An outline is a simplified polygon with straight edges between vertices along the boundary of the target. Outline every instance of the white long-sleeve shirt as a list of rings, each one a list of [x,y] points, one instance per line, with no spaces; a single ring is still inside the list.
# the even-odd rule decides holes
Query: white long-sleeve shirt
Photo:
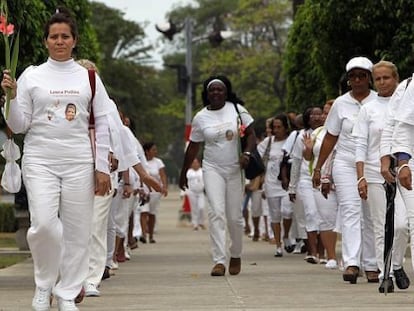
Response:
[[[355,137],[352,135],[352,131],[358,116],[361,106],[375,99],[377,93],[371,90],[369,95],[360,102],[351,96],[350,91],[338,97],[335,101],[328,115],[325,123],[327,131],[330,135],[339,136],[336,145],[336,152],[335,159],[339,159],[354,163],[355,163]]]
[[[385,118],[385,124],[382,132],[380,146],[380,157],[392,154],[392,139],[396,121],[395,120],[395,115],[399,108],[401,100],[403,96],[408,85],[408,79],[406,79],[399,83],[391,98],[387,106]]]
[[[356,149],[355,154],[355,162],[364,162],[364,176],[369,183],[383,183],[384,180],[380,172],[381,165],[380,162],[380,152],[379,154],[381,136],[385,123],[385,117],[389,102],[391,97],[382,97],[377,95],[376,99],[363,105],[360,110],[357,120],[354,126],[352,134],[355,136]]]
[[[9,114],[7,122],[13,133],[25,133],[23,158],[25,163],[47,164],[52,165],[64,162],[71,163],[93,163],[92,151],[88,128],[89,124],[89,103],[92,95],[87,70],[72,59],[64,62],[55,61],[49,58],[46,62],[36,67],[32,67],[19,78],[16,98],[11,101]],[[94,101],[94,107],[96,138],[96,170],[109,174],[109,164],[108,160],[109,148],[109,130],[106,116],[107,110],[108,95],[99,76],[96,76],[96,91]],[[69,106],[77,108],[73,119],[67,118],[66,111]]]

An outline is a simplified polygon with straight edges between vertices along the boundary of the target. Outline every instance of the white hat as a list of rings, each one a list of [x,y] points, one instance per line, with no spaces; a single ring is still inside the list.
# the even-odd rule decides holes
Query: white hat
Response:
[[[356,68],[358,68],[366,70],[372,72],[373,63],[367,58],[365,57],[353,57],[346,65],[346,72],[348,72],[353,69]]]

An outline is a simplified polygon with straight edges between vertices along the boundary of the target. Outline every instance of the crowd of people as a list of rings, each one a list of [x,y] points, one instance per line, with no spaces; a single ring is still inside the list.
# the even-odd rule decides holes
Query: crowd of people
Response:
[[[359,56],[350,59],[346,66],[347,89],[338,97],[320,105],[310,105],[300,114],[280,113],[266,120],[266,132],[256,136],[253,117],[244,106],[244,102],[236,95],[228,78],[215,74],[204,81],[202,96],[204,106],[194,117],[178,185],[189,198],[193,231],[203,229],[208,222],[213,264],[211,276],[224,276],[228,267],[229,274],[238,275],[241,271],[244,232],[250,235],[254,243],[262,239],[274,245],[274,257],[283,257],[285,253],[305,254],[305,262],[312,264],[323,263],[327,269],[337,269],[343,264],[343,280],[352,284],[364,273],[368,282],[380,283],[379,292],[393,292],[395,283],[399,289],[409,288],[410,281],[402,266],[408,242],[414,251],[412,176],[414,109],[410,103],[414,95],[414,85],[409,78],[400,83],[397,67],[387,60],[374,64],[366,57]],[[65,9],[61,8],[50,18],[45,28],[44,41],[50,57],[44,64],[29,67],[15,82],[8,69],[3,72],[2,89],[10,93],[11,101],[7,123],[12,132],[25,134],[22,164],[22,175],[28,198],[31,222],[27,237],[34,264],[35,293],[32,302],[33,310],[41,311],[50,310],[50,300],[55,297],[61,311],[78,311],[76,304],[85,296],[100,296],[99,284],[129,258],[131,249],[137,248],[137,242],[155,243],[156,217],[161,198],[168,195],[168,181],[163,161],[157,157],[157,147],[154,142],[140,143],[131,129],[128,118],[119,113],[116,105],[108,95],[94,64],[87,60],[74,61],[72,53],[78,39],[76,23]],[[245,180],[244,171],[248,166],[256,147],[263,161],[266,171],[252,180]],[[386,250],[387,229],[392,228],[393,248]],[[337,253],[337,234],[341,234],[341,260]],[[391,225],[386,216],[391,207],[393,214]],[[94,137],[90,136],[91,117],[94,121]],[[389,189],[396,189],[394,198]]]
[[[407,245],[412,240],[411,183],[411,154],[414,143],[409,133],[414,125],[412,107],[408,106],[414,88],[410,78],[400,83],[397,67],[391,62],[382,60],[374,64],[366,57],[358,56],[349,60],[345,67],[347,84],[339,97],[328,100],[322,105],[309,106],[300,114],[280,113],[266,121],[266,133],[256,136],[251,115],[243,106],[243,101],[235,95],[227,78],[223,76],[212,76],[204,82],[203,96],[205,107],[196,114],[180,178],[180,188],[187,189],[186,173],[203,143],[202,164],[208,204],[208,214],[213,262],[212,276],[224,276],[228,265],[230,274],[238,274],[241,270],[242,244],[239,237],[245,232],[255,242],[261,238],[275,245],[274,257],[282,257],[286,253],[305,253],[305,262],[312,264],[323,264],[328,269],[343,269],[342,277],[345,282],[356,284],[358,277],[365,275],[367,282],[379,283],[378,292],[394,292],[394,282],[399,289],[407,289],[411,283],[403,268]],[[265,165],[265,173],[251,180],[244,180],[243,169],[248,165],[255,142]],[[226,223],[230,239],[229,245],[224,244]],[[340,258],[337,253],[338,234],[341,235]],[[393,217],[388,222],[386,215],[391,206]],[[386,245],[391,235],[392,247]],[[390,189],[396,189],[394,198]],[[243,147],[243,139],[247,141],[247,146]]]

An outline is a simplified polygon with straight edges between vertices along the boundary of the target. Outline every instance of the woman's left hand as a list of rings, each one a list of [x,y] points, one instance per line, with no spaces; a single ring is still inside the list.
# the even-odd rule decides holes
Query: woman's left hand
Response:
[[[110,175],[107,174],[96,170],[95,175],[95,195],[102,196],[109,194],[111,189],[111,184]]]
[[[363,179],[359,182],[358,187],[358,189],[359,195],[361,199],[366,200],[367,198],[368,188],[367,183],[365,179]]]

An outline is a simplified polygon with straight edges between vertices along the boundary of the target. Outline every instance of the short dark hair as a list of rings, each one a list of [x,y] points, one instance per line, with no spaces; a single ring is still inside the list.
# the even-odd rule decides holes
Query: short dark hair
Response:
[[[78,28],[76,23],[72,16],[71,12],[66,8],[64,7],[58,7],[55,12],[50,18],[44,27],[44,33],[43,37],[45,41],[48,38],[51,25],[58,23],[63,23],[68,24],[71,30],[71,33],[74,39],[78,39]]]

